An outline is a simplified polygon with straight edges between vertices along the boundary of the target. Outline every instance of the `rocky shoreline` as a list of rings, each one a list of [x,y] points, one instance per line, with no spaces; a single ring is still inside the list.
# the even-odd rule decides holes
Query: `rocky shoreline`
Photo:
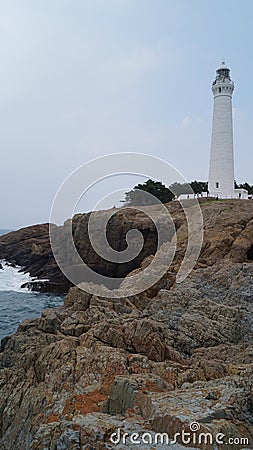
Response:
[[[183,283],[175,284],[175,273],[184,251],[187,233],[181,211],[172,206],[178,232],[178,250],[176,260],[160,285],[139,295],[117,299],[107,299],[88,294],[75,287],[70,289],[62,307],[45,310],[39,318],[23,322],[15,333],[3,340],[0,356],[0,393],[1,399],[0,448],[4,450],[125,449],[181,449],[186,448],[179,440],[177,445],[127,444],[112,444],[109,436],[119,428],[125,432],[167,433],[171,439],[184,428],[188,430],[192,422],[198,423],[202,432],[223,433],[225,444],[201,444],[190,442],[187,448],[211,449],[253,449],[253,268],[251,255],[253,242],[253,204],[245,200],[202,204],[205,232],[202,252],[196,268]],[[0,242],[0,249],[2,254],[13,245],[13,235]],[[49,250],[46,238],[46,224],[40,231],[41,247]],[[38,242],[27,242],[18,258],[13,250],[12,258],[20,264],[21,254]],[[87,219],[83,216],[75,219],[77,236],[82,237],[79,227]],[[225,445],[229,438],[246,438],[248,442]],[[147,251],[137,270],[142,270],[152,253]],[[42,266],[37,260],[38,273],[45,278],[47,265]],[[139,224],[146,225],[139,216]],[[130,275],[125,282],[132,280]]]
[[[49,233],[49,224],[39,224],[20,229],[20,230],[10,232],[6,235],[0,236],[0,259],[5,260],[14,266],[22,266],[24,273],[30,273],[31,277],[37,278],[43,280],[47,279],[49,281],[40,283],[40,282],[30,283],[29,289],[41,292],[45,292],[66,293],[70,286],[69,282],[65,279],[54,261],[50,246]]]
[[[202,267],[214,264],[224,258],[229,258],[234,262],[253,261],[252,227],[253,202],[249,201],[230,200],[225,202],[212,202],[204,201],[201,205],[204,221],[204,228],[205,238],[198,264]],[[125,210],[119,209],[109,222],[107,228],[107,237],[111,247],[120,252],[126,249],[126,235],[129,230],[137,229],[142,233],[144,240],[143,250],[133,261],[124,264],[110,263],[96,254],[91,245],[88,234],[88,223],[90,214],[79,214],[73,217],[72,221],[73,237],[76,247],[83,261],[96,272],[106,276],[125,277],[132,271],[138,268],[145,258],[154,254],[157,248],[157,235],[155,226],[145,213],[133,209]],[[51,250],[49,234],[49,224],[39,224],[12,232],[0,237],[0,258],[11,264],[21,266],[25,272],[29,272],[32,277],[39,278],[34,283],[30,283],[29,288],[39,292],[67,293],[72,284],[62,273],[58,268]],[[184,213],[178,202],[171,202],[166,205],[175,225],[177,236],[177,251],[171,270],[176,272],[185,252],[188,238],[186,221]],[[62,226],[51,226],[58,239],[64,242],[67,230],[70,224],[69,220]],[[104,211],[96,212],[98,223],[103,217]],[[68,249],[66,244],[66,260],[68,253]],[[78,269],[75,265],[73,260],[73,269]]]

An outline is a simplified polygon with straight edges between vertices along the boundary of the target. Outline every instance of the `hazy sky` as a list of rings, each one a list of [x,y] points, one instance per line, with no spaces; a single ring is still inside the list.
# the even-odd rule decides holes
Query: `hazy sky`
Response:
[[[1,59],[0,82],[1,207],[0,228],[13,228],[48,220],[52,201],[59,186],[69,173],[90,159],[108,153],[128,151],[148,153],[164,159],[175,166],[189,180],[207,180],[213,100],[211,90],[216,68],[224,57],[231,70],[236,89],[233,96],[236,175],[237,182],[247,181],[253,183],[253,157],[252,144],[253,122],[252,87],[253,69],[253,2],[249,0],[234,1],[172,0],[0,0],[0,49]],[[85,207],[90,208],[91,203],[88,199]]]

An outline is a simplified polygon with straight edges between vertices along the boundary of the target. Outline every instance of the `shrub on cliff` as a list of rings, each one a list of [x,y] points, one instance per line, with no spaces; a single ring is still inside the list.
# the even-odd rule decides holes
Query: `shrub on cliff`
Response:
[[[174,197],[173,193],[165,185],[160,182],[149,179],[145,183],[136,185],[133,189],[125,194],[125,200],[121,201],[127,206],[144,206],[153,204],[157,203],[157,199],[158,200],[163,203],[170,202]],[[150,194],[152,195],[145,195],[145,192]]]

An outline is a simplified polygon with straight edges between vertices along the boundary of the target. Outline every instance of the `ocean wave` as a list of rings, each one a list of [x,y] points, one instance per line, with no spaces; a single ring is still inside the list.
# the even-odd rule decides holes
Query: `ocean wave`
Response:
[[[18,292],[29,292],[29,289],[20,287],[25,283],[35,281],[36,279],[31,277],[29,273],[22,272],[22,267],[19,266],[13,267],[6,262],[7,261],[0,260],[0,268],[2,265],[2,269],[0,269],[0,291],[4,291],[7,292],[11,291]]]

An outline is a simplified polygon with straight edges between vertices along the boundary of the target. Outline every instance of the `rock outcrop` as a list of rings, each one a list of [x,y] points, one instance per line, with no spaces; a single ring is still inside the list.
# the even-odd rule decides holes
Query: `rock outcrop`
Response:
[[[21,323],[16,333],[3,339],[0,357],[0,448],[4,450],[125,449],[170,449],[178,450],[186,448],[181,430],[191,433],[187,448],[196,448],[204,450],[253,449],[253,302],[252,259],[248,257],[253,242],[252,227],[252,203],[239,201],[203,204],[205,232],[203,249],[197,265],[188,278],[179,284],[175,283],[175,271],[182,254],[187,232],[180,211],[173,211],[177,215],[180,247],[175,264],[160,284],[155,288],[134,296],[118,299],[102,298],[86,293],[74,286],[70,289],[63,306],[43,311],[41,317]],[[177,432],[177,444],[155,443],[156,433],[163,433],[172,440]],[[145,437],[141,444],[132,444],[130,437],[133,432]],[[210,441],[210,436],[222,436],[223,444]],[[206,442],[197,440],[202,432],[208,435]],[[121,432],[121,442],[116,443],[119,428]],[[149,257],[143,261],[139,271],[149,261]],[[231,209],[234,204],[238,215]],[[124,445],[122,432],[127,440]],[[197,427],[194,435],[193,422]]]
[[[72,223],[73,237],[77,249],[82,259],[87,265],[98,273],[107,276],[124,277],[133,270],[137,269],[145,258],[156,253],[157,247],[157,232],[154,224],[144,212],[133,209],[123,210],[115,208],[114,213],[107,226],[107,240],[114,250],[121,252],[127,248],[126,237],[128,231],[137,229],[142,233],[144,240],[143,248],[136,258],[127,263],[120,263],[108,262],[97,254],[92,248],[88,234],[88,223],[90,214],[78,214],[70,221],[66,221],[63,227],[53,227],[53,233],[60,242],[66,243],[67,230]],[[233,200],[222,202],[203,200],[201,205],[204,221],[204,230],[205,236],[203,248],[197,266],[206,267],[224,259],[233,262],[253,261],[253,201]],[[35,290],[46,292],[67,292],[72,285],[63,275],[56,264],[51,250],[49,238],[49,224],[43,224],[24,228],[0,237],[0,259],[4,259],[13,264],[21,266],[33,276],[47,281],[30,283],[29,288]],[[184,255],[188,239],[187,225],[184,213],[178,202],[170,202],[166,206],[173,219],[177,235],[177,253],[170,270],[175,273]],[[63,250],[63,257],[69,265],[73,264],[73,270],[78,271],[74,261],[68,261],[69,256],[67,242]],[[96,215],[99,224],[106,212],[100,211]],[[172,235],[164,237],[171,240]]]
[[[226,268],[222,265],[198,270],[181,285],[176,285],[169,290],[162,289],[155,298],[147,298],[144,293],[138,297],[115,300],[102,299],[72,288],[67,296],[63,307],[45,310],[40,318],[23,322],[17,332],[3,341],[0,360],[1,368],[1,446],[2,450],[45,449],[119,448],[109,446],[111,433],[118,428],[132,430],[141,429],[167,433],[170,438],[193,422],[199,422],[202,432],[222,433],[228,438],[244,437],[249,440],[253,437],[252,412],[253,407],[252,386],[253,377],[252,312],[252,265],[244,263],[230,264]],[[208,445],[195,447],[209,449],[215,447]],[[229,283],[229,277],[233,278],[235,283]],[[230,445],[231,449],[244,447]],[[252,448],[251,442],[246,448]]]
[[[0,237],[0,259],[3,259],[15,266],[21,266],[24,272],[28,272],[32,276],[46,281],[31,283],[27,286],[32,290],[36,290],[42,292],[51,292],[66,293],[70,287],[70,283],[65,278],[55,263],[51,250],[49,236],[49,224],[40,224],[31,226],[14,231]]]

